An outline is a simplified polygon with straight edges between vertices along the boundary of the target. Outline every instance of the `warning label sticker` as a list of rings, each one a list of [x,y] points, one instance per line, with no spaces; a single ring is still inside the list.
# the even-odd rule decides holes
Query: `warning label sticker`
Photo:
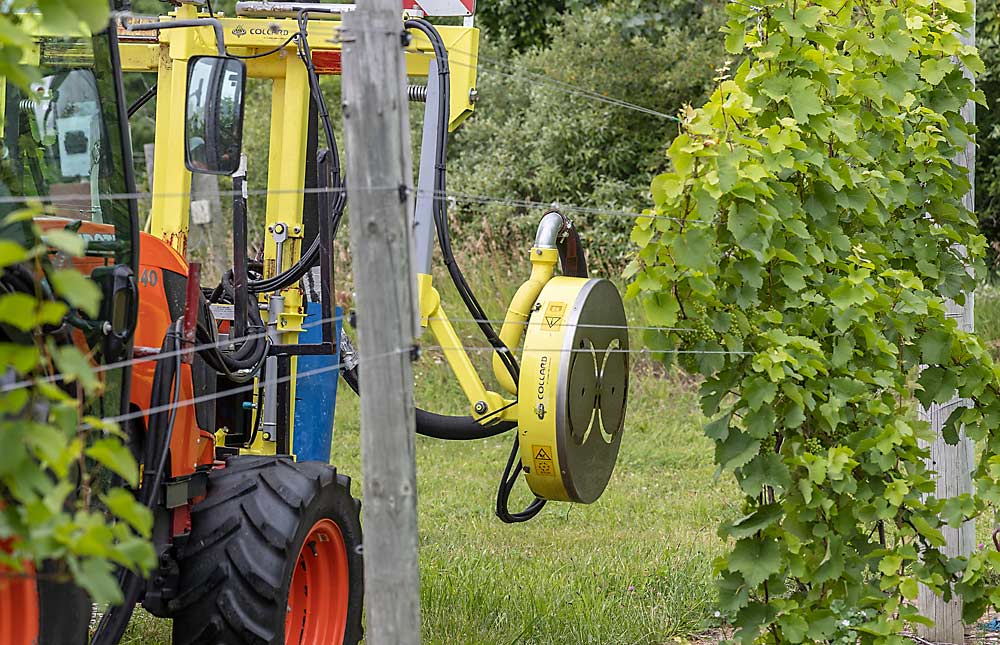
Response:
[[[534,465],[534,472],[539,475],[546,476],[551,476],[554,474],[551,445],[533,445],[532,450]]]
[[[563,302],[550,302],[545,310],[543,320],[544,320],[543,329],[547,331],[556,331],[560,329],[562,321],[566,311],[567,305]]]

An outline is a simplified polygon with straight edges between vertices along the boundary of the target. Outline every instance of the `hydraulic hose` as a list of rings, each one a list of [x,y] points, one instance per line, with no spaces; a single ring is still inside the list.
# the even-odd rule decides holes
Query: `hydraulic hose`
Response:
[[[333,181],[330,188],[333,192],[331,238],[336,238],[347,202],[338,148],[325,98],[322,93],[308,41],[308,13],[316,10],[301,10],[298,16],[298,31],[296,39],[298,54],[307,70],[311,95],[316,104],[330,152]],[[289,287],[300,281],[319,258],[320,242],[317,236],[297,262],[282,273],[267,279],[248,281],[248,290],[252,293],[260,293],[278,291]]]
[[[470,416],[458,416],[442,415],[415,408],[415,420],[416,432],[420,435],[443,440],[457,440],[461,441],[487,438],[508,432],[516,427],[516,422],[502,421],[489,425],[482,425],[480,421]],[[342,368],[342,374],[346,383],[355,393],[360,395],[360,388],[358,366],[350,368]]]
[[[425,34],[431,42],[438,64],[438,73],[441,80],[439,95],[442,107],[439,111],[438,134],[435,163],[437,171],[435,177],[434,212],[435,226],[446,267],[468,310],[506,368],[515,384],[519,382],[519,366],[509,349],[494,330],[457,263],[452,250],[447,218],[446,189],[446,151],[449,121],[450,90],[448,65],[446,48],[438,32],[429,22],[419,19],[405,21],[405,27],[417,29]],[[497,516],[506,523],[522,522],[532,518],[544,507],[546,501],[538,497],[521,512],[513,513],[509,512],[509,499],[510,493],[522,469],[522,465],[518,457],[518,440],[515,435],[513,447],[498,488],[496,510]]]
[[[512,360],[504,362],[516,380],[517,366],[495,332],[464,278],[454,258],[451,248],[447,222],[446,202],[444,198],[445,182],[445,167],[447,144],[449,92],[449,70],[446,50],[436,29],[428,22],[421,20],[409,20],[404,24],[408,28],[419,29],[430,38],[438,61],[438,73],[440,81],[438,135],[434,151],[436,168],[435,175],[434,216],[435,226],[444,257],[453,281],[470,311],[494,347],[503,346],[504,355]],[[444,440],[472,440],[490,437],[508,432],[516,427],[516,422],[502,421],[487,425],[481,424],[483,420],[467,416],[440,415],[417,408],[415,412],[416,432],[421,435]],[[351,389],[360,394],[358,366],[342,367],[343,377]]]
[[[198,343],[204,346],[198,353],[214,370],[226,376],[229,380],[239,383],[247,381],[255,376],[266,358],[270,343],[265,334],[266,328],[261,318],[259,309],[255,302],[251,302],[247,309],[250,324],[247,328],[248,337],[234,352],[222,352],[218,346],[218,336],[214,326],[207,323],[211,320],[211,311],[207,302],[202,297],[196,331]]]
[[[438,136],[435,149],[435,185],[433,198],[435,227],[444,261],[452,280],[471,316],[477,323],[487,340],[499,355],[515,383],[518,381],[519,367],[509,349],[501,340],[475,296],[453,254],[447,217],[446,186],[446,170],[450,96],[450,72],[446,48],[436,28],[424,19],[409,19],[403,25],[409,29],[416,29],[424,33],[430,41],[437,61],[439,84],[439,104],[437,130]]]

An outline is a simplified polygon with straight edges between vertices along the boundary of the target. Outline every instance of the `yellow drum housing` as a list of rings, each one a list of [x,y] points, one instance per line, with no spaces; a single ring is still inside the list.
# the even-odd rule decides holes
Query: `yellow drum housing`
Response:
[[[566,277],[553,277],[541,291],[527,324],[519,380],[518,414],[520,453],[527,483],[538,497],[551,500],[591,503],[601,496],[610,478],[618,455],[624,420],[629,376],[627,326],[622,300],[615,286],[607,280]]]

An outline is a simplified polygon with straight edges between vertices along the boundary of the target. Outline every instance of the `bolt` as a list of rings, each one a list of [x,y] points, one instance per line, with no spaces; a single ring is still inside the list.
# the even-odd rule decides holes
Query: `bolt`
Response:
[[[274,227],[272,226],[268,226],[267,228],[268,232],[272,232],[274,231]]]
[[[263,435],[264,440],[266,441],[270,441],[271,439],[271,433],[267,432],[264,432]]]
[[[477,88],[471,88],[469,91],[469,102],[474,104],[478,102],[479,94]]]
[[[299,226],[295,226],[293,230],[296,234],[300,233],[301,229],[301,227]]]
[[[536,249],[536,255],[542,255],[542,250],[540,249]]]
[[[484,414],[488,409],[487,405],[485,401],[479,401],[475,404],[474,408],[477,414]]]

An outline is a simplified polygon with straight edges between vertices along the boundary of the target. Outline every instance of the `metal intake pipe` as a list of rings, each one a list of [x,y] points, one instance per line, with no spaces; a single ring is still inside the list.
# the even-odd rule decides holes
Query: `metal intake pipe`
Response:
[[[555,211],[550,211],[543,217],[538,226],[534,246],[535,248],[548,249],[556,249],[559,236],[564,227],[565,221],[562,215]]]

